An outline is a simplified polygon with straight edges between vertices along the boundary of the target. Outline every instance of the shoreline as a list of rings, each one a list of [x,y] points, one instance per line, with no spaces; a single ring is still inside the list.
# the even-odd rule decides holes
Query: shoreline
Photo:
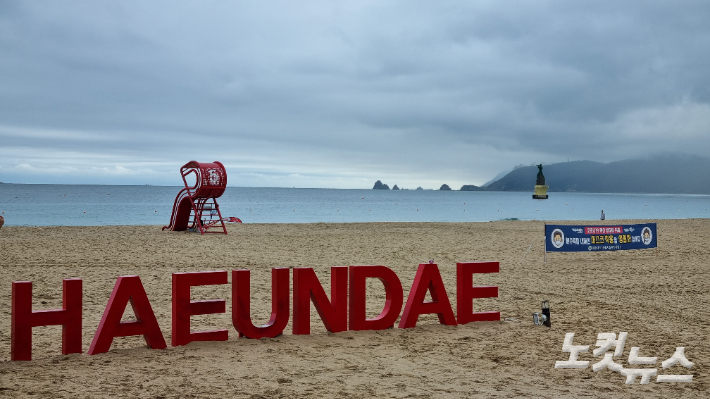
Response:
[[[296,225],[300,226],[329,224],[338,225],[345,225],[352,224],[356,225],[369,224],[453,224],[489,223],[528,222],[555,224],[580,224],[591,225],[596,224],[600,225],[623,224],[650,223],[661,221],[709,221],[710,217],[706,218],[698,217],[692,217],[688,218],[657,218],[641,219],[637,218],[629,219],[584,220],[557,220],[553,219],[539,220],[536,219],[528,220],[513,218],[485,221],[374,221],[352,222],[263,222],[225,223],[225,226],[250,225]],[[127,227],[143,228],[150,227],[161,228],[165,225],[148,224],[144,225],[137,224],[117,225],[28,225],[16,226],[6,224],[3,228],[91,228],[114,227]],[[189,231],[182,231],[177,233],[186,233]],[[165,230],[166,233],[170,231]]]

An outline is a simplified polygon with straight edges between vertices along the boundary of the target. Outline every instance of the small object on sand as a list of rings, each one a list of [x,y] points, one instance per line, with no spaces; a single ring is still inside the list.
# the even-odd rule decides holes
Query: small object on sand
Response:
[[[434,259],[430,259],[429,262],[429,264],[433,264],[434,263]]]
[[[548,327],[551,327],[550,305],[548,300],[544,300],[541,305],[542,309],[542,313],[544,317],[543,323],[542,324]]]
[[[543,325],[551,328],[550,311],[550,306],[548,300],[544,300],[542,303],[542,312],[538,313],[538,312],[533,313],[533,320],[535,325]]]

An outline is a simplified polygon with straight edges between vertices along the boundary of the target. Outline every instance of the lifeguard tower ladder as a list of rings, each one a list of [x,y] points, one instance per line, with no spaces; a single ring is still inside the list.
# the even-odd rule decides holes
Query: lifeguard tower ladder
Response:
[[[223,164],[217,161],[210,163],[199,163],[195,161],[191,161],[181,167],[181,174],[185,187],[178,194],[174,203],[170,224],[161,230],[169,229],[173,231],[198,230],[201,234],[210,233],[221,233],[228,234],[216,200],[224,193],[227,183],[227,177],[226,170]],[[193,173],[196,180],[194,185],[190,186],[187,179]]]

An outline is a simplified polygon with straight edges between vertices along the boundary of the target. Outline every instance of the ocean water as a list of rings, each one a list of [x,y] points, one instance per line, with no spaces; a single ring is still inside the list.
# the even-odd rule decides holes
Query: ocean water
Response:
[[[532,192],[471,192],[427,190],[422,191],[406,190],[394,191],[374,190],[265,188],[229,187],[218,201],[223,217],[237,216],[245,223],[297,223],[404,222],[474,222],[512,219],[525,220],[598,220],[603,208],[607,219],[651,219],[710,218],[710,195],[642,194],[548,193],[550,198],[546,200],[532,200]],[[0,211],[5,218],[5,226],[85,226],[108,225],[169,225],[174,199],[181,187],[83,185],[30,185],[0,184]]]

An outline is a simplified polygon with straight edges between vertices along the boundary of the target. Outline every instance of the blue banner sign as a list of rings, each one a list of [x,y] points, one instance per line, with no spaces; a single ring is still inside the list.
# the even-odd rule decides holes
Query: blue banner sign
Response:
[[[546,252],[607,251],[656,248],[657,246],[656,223],[646,223],[648,224],[591,226],[557,225],[545,225],[545,248]]]

